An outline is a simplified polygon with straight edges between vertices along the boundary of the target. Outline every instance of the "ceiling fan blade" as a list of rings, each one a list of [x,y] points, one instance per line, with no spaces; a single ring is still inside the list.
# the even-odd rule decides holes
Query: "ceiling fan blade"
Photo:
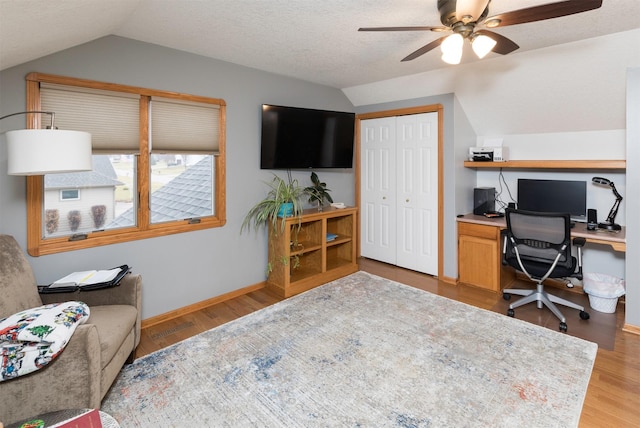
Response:
[[[499,54],[504,55],[508,54],[518,49],[520,45],[518,45],[510,39],[497,33],[491,31],[485,30],[476,30],[474,34],[487,36],[496,41],[496,45],[494,47],[491,51]]]
[[[456,17],[457,21],[464,21],[473,22],[479,20],[488,5],[490,0],[457,0],[455,5],[456,11]],[[469,19],[465,17],[472,17]]]
[[[410,27],[371,27],[359,28],[358,31],[445,31],[449,29],[446,27],[419,26],[412,26]]]
[[[428,52],[441,45],[442,41],[448,36],[445,36],[435,40],[428,44],[415,51],[400,61],[404,62],[412,60]]]
[[[490,28],[501,27],[550,19],[584,12],[600,8],[602,4],[602,0],[567,0],[513,11],[489,17],[484,21]]]

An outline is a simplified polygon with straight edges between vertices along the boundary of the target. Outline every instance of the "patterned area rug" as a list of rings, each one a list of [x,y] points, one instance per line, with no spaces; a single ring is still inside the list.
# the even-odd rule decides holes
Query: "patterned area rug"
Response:
[[[103,403],[102,410],[114,416],[123,427],[253,426],[258,427],[423,427],[502,426],[577,427],[597,348],[593,343],[451,300],[360,271],[206,332],[142,358],[124,369]]]

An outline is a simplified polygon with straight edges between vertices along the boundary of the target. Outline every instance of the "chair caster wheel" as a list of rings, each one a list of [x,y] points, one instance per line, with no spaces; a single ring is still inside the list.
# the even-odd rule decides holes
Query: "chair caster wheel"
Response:
[[[509,301],[511,298],[511,294],[507,293],[503,293],[503,296],[502,294],[503,299]]]
[[[559,326],[559,330],[566,333],[567,331],[567,324],[563,322],[561,322]]]
[[[585,311],[580,311],[580,318],[583,320],[588,320],[590,317],[589,313]]]
[[[510,317],[514,317],[515,313],[513,309],[508,309],[507,314]]]

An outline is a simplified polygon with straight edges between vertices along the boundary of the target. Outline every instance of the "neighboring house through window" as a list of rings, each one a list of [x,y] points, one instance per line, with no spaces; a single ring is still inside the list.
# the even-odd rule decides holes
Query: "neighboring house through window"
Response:
[[[223,100],[64,77],[32,73],[27,78],[28,110],[56,112],[56,126],[62,129],[84,131],[92,133],[93,171],[52,175],[27,177],[28,251],[34,256],[220,226],[225,224],[225,121],[226,106]],[[29,128],[45,128],[49,119],[47,115],[29,115]]]

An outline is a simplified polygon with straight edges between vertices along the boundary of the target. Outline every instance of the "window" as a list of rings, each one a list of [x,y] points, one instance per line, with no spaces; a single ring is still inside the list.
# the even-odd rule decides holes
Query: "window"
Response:
[[[56,125],[61,129],[86,131],[92,133],[93,171],[27,177],[28,252],[34,256],[221,226],[225,225],[225,121],[226,105],[224,100],[121,85],[33,73],[27,76],[27,110],[51,111],[56,113]],[[45,128],[50,117],[45,115],[30,115],[28,128]]]
[[[77,200],[80,198],[79,191],[78,189],[68,189],[64,190],[60,190],[60,200],[63,201],[73,200]],[[46,202],[45,204],[45,208],[47,206]]]

